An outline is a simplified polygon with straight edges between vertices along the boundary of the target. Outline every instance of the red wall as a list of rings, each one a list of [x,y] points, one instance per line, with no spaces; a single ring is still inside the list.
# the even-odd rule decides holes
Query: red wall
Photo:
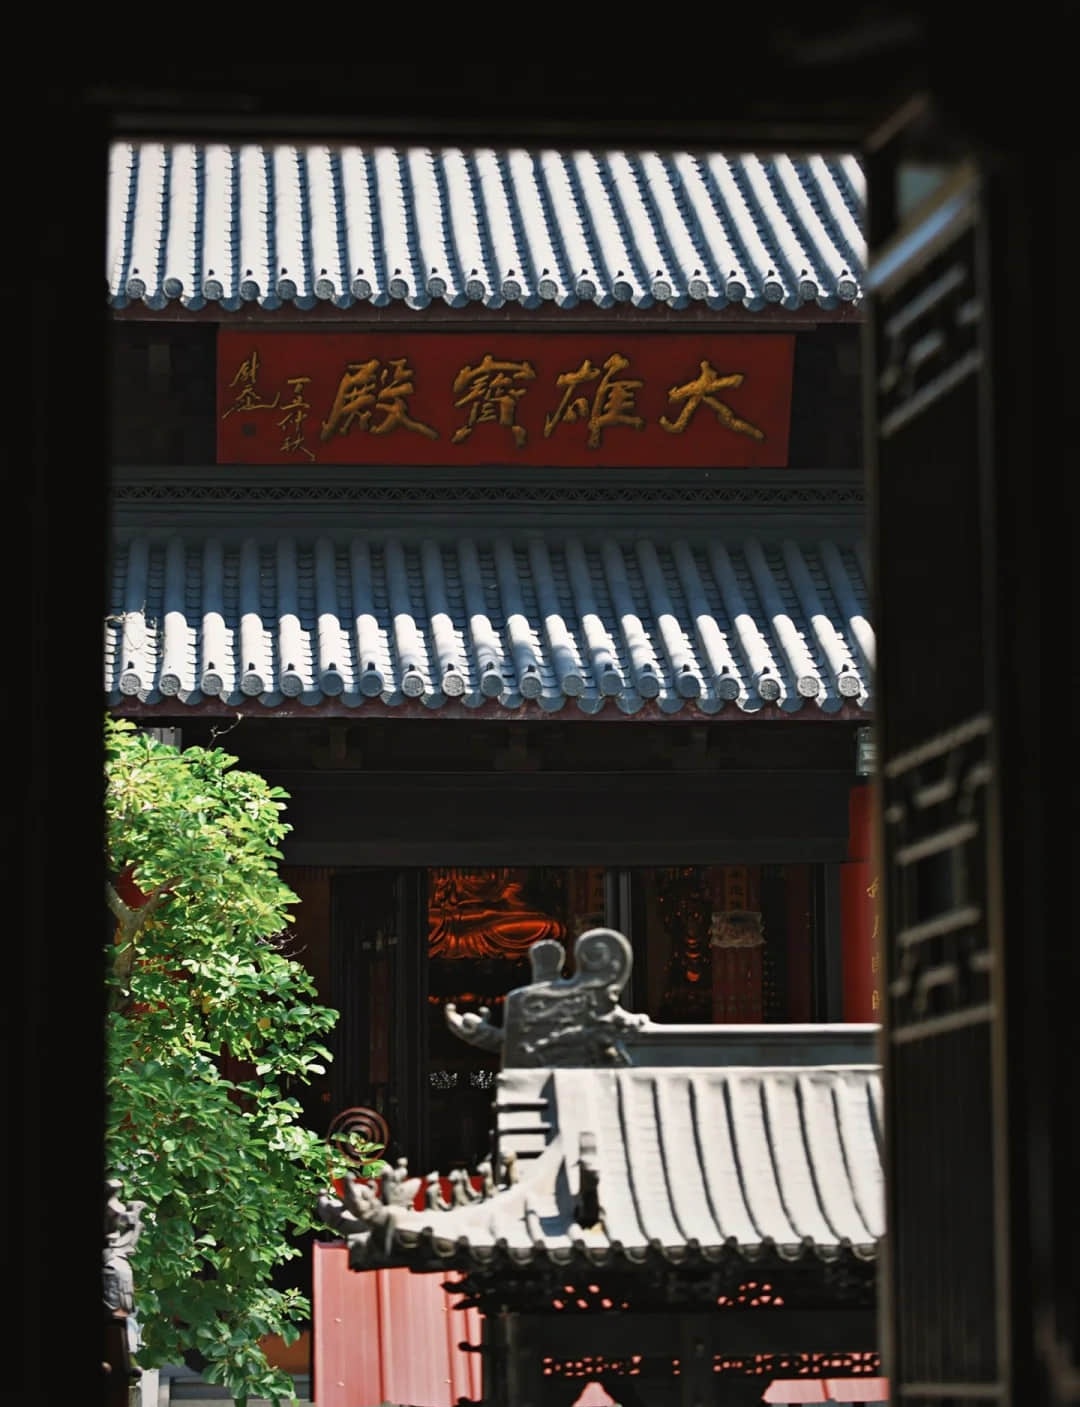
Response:
[[[346,1246],[340,1242],[316,1242],[313,1247],[313,1370],[312,1399],[322,1407],[377,1407],[384,1403],[407,1403],[414,1407],[453,1407],[460,1397],[477,1400],[481,1397],[481,1354],[460,1350],[460,1343],[481,1344],[481,1319],[477,1309],[458,1310],[442,1283],[456,1276],[444,1273],[415,1274],[406,1268],[357,1272],[348,1270]]]

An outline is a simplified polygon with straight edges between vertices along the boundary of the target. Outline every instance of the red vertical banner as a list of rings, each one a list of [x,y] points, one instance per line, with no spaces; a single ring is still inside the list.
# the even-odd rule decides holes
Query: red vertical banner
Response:
[[[849,861],[841,867],[841,915],[843,970],[843,1018],[851,1022],[877,1022],[881,1020],[878,885],[872,838],[873,792],[869,782],[852,788],[849,801]]]
[[[725,866],[719,868],[713,894],[714,907],[710,927],[710,948],[712,963],[712,1006],[714,1023],[754,1024],[764,1020],[762,964],[764,938],[760,908],[758,868],[749,866]]]

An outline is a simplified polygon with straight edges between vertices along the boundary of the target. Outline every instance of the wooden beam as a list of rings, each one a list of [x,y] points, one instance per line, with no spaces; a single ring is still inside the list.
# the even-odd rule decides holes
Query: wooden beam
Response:
[[[681,1356],[687,1352],[710,1361],[715,1353],[736,1356],[763,1353],[777,1354],[811,1352],[836,1353],[874,1351],[879,1343],[875,1309],[791,1310],[771,1307],[746,1310],[731,1309],[700,1313],[623,1313],[514,1315],[514,1342],[534,1352],[563,1358],[587,1355],[618,1357],[632,1354]]]

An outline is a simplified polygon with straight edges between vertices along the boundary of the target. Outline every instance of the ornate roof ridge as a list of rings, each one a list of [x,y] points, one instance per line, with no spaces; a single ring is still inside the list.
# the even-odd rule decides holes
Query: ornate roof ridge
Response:
[[[446,1199],[438,1173],[415,1179],[403,1158],[377,1183],[346,1179],[340,1197],[326,1194],[319,1215],[346,1239],[353,1268],[399,1263],[490,1268],[497,1264],[640,1265],[657,1258],[673,1266],[718,1264],[734,1256],[747,1261],[873,1262],[883,1230],[880,1073],[873,1055],[876,1026],[843,1026],[830,1040],[829,1027],[741,1027],[725,1051],[724,1028],[661,1026],[622,1008],[618,999],[629,976],[633,952],[624,934],[598,927],[576,937],[574,974],[563,976],[564,945],[545,938],[529,948],[533,981],[506,995],[503,1027],[493,1026],[485,1009],[462,1016],[448,1003],[447,1024],[466,1041],[502,1057],[495,1102],[496,1152],[472,1174],[455,1169]],[[673,1063],[663,1043],[690,1031],[703,1058]],[[762,1064],[762,1045],[775,1030],[785,1064]]]

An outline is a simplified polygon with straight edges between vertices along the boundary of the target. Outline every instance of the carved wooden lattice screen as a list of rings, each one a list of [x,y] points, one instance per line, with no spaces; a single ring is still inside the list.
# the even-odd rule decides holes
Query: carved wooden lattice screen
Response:
[[[943,1407],[962,1400],[977,1407],[1005,1401],[1009,1330],[1001,1309],[1008,1272],[1008,1239],[1002,1217],[1007,1187],[1002,1157],[1000,923],[996,894],[998,792],[985,602],[986,418],[989,366],[983,332],[987,300],[983,195],[975,173],[960,167],[940,191],[931,210],[901,231],[882,230],[872,275],[877,431],[875,456],[876,620],[882,647],[879,676],[886,1003],[884,1076],[887,1129],[887,1208],[892,1253],[884,1318],[886,1370],[895,1402]],[[879,211],[886,209],[904,170],[881,156]]]

